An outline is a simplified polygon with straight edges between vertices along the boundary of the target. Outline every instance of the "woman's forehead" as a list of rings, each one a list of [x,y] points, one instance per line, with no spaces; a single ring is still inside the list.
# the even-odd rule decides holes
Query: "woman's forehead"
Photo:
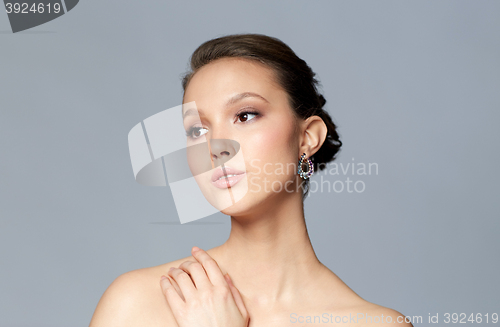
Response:
[[[274,71],[269,67],[263,65],[249,60],[241,60],[233,58],[219,59],[200,68],[193,76],[190,81],[186,90],[186,94],[194,90],[198,91],[205,88],[211,89],[218,88],[226,88],[242,86],[249,87],[258,87],[267,88],[272,84],[276,83]]]
[[[262,97],[270,102],[278,95],[276,93],[283,93],[284,91],[276,81],[274,73],[272,69],[259,63],[253,62],[250,60],[233,60],[236,58],[223,58],[206,65],[196,72],[191,79],[186,88],[184,96],[184,102],[199,101],[209,101],[214,104],[217,103],[221,105],[237,95],[258,95],[254,98]]]

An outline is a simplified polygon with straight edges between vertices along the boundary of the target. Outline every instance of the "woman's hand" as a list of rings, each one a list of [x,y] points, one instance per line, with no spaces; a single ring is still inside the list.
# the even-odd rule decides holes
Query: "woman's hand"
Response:
[[[247,327],[249,322],[249,316],[239,292],[234,286],[228,274],[224,276],[215,260],[204,251],[194,246],[191,253],[197,261],[186,261],[177,268],[171,268],[167,277],[163,275],[160,282],[163,293],[172,310],[179,327]],[[178,290],[172,285],[177,283]]]

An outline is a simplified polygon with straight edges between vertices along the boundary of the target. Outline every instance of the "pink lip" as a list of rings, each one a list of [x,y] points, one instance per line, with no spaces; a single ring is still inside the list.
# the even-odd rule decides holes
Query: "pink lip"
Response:
[[[228,188],[233,186],[241,180],[245,176],[245,172],[228,166],[224,166],[224,171],[221,166],[217,168],[214,172],[211,179],[213,185],[217,187],[222,189],[224,188]],[[227,177],[227,175],[236,175],[234,176]]]

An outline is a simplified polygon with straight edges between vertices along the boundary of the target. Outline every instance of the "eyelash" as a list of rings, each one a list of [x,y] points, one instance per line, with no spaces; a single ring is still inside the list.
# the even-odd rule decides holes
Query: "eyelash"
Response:
[[[237,118],[244,115],[245,114],[249,115],[247,114],[255,115],[255,117],[251,119],[250,120],[250,121],[260,116],[260,113],[256,111],[245,109],[244,110],[239,112],[235,115]],[[195,130],[199,130],[203,128],[204,127],[191,127],[186,132],[186,136],[195,139],[196,139],[202,136],[197,137],[193,137],[193,133]],[[240,122],[244,124],[248,122]]]
[[[236,116],[237,117],[241,116],[245,114],[251,114],[255,115],[255,116],[252,120],[261,115],[260,114],[260,113],[256,111],[247,109],[243,109],[243,110],[237,113]],[[241,122],[244,123],[246,122]]]

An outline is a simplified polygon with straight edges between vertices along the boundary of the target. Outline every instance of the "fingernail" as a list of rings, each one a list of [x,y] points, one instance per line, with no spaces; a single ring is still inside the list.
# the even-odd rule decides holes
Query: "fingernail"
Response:
[[[172,267],[169,269],[169,272],[173,270],[174,269],[176,268]]]
[[[196,252],[200,250],[201,249],[195,246],[193,248],[193,252]]]
[[[163,275],[161,276],[161,280],[168,278],[167,277]]]

